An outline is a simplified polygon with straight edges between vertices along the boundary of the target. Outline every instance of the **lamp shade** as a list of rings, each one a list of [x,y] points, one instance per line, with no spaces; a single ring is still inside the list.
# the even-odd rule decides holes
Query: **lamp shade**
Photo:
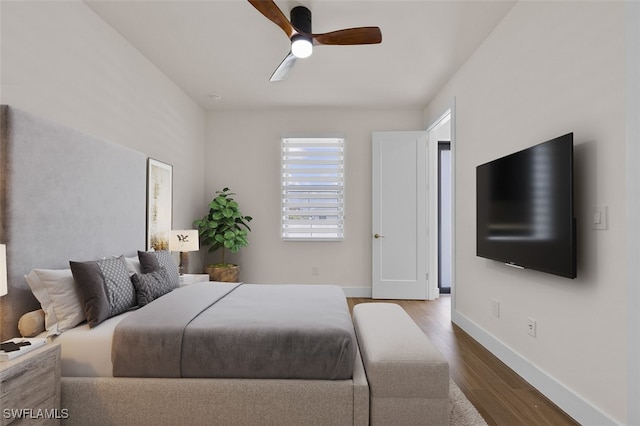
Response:
[[[198,230],[171,230],[169,244],[169,250],[172,251],[184,252],[195,251],[199,250]]]
[[[7,277],[6,256],[6,244],[0,244],[0,296],[5,296],[8,292],[8,281]]]

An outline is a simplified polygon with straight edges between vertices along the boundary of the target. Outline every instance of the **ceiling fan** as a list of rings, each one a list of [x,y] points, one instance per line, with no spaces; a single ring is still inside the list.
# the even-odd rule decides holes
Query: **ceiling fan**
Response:
[[[305,58],[311,55],[314,45],[350,45],[373,44],[381,43],[382,39],[380,27],[362,27],[345,29],[319,34],[313,34],[311,26],[311,11],[303,6],[296,6],[290,11],[290,21],[272,0],[248,0],[253,6],[267,18],[280,27],[291,41],[291,50],[272,75],[270,81],[281,81],[286,79],[290,74],[295,63],[298,58]]]

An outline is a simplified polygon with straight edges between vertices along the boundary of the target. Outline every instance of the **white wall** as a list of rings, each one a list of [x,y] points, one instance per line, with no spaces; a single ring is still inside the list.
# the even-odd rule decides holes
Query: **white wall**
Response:
[[[627,215],[628,219],[627,234],[627,282],[628,348],[627,359],[628,401],[640,401],[640,342],[640,280],[640,238],[640,221],[637,216],[640,209],[640,170],[637,166],[640,162],[640,2],[630,0],[625,2],[626,30],[626,124],[627,132],[626,136],[627,200]],[[640,404],[628,403],[628,424],[640,424]]]
[[[626,303],[625,98],[625,33],[624,4],[620,2],[519,2],[475,53],[425,110],[425,122],[430,122],[455,98],[456,270],[454,319],[584,425],[608,422],[627,423]],[[475,167],[482,163],[563,134],[574,131],[575,149],[575,203],[578,227],[578,279],[571,280],[533,271],[521,271],[475,256]],[[605,231],[590,230],[591,205],[607,205],[609,209],[609,229]],[[537,319],[538,334],[535,339],[527,334],[527,316]],[[491,299],[500,300],[501,318],[492,317]]]
[[[205,140],[205,112],[162,73],[82,2],[13,2],[1,1],[0,6],[1,32],[2,41],[0,102],[24,110],[106,140],[126,146],[173,165],[174,187],[174,227],[191,227],[192,217],[204,206],[204,163],[202,156]]]
[[[356,288],[354,295],[371,294],[371,133],[378,130],[419,130],[422,125],[422,112],[418,110],[377,110],[303,109],[285,110],[210,112],[208,118],[206,184],[207,199],[212,199],[216,191],[226,186],[235,192],[243,214],[254,216],[249,237],[250,246],[242,249],[234,259],[241,267],[240,279],[246,282],[263,283],[298,283],[303,284],[330,283],[349,288]],[[341,242],[283,242],[280,237],[280,140],[282,136],[300,135],[323,136],[328,134],[345,136],[345,239]],[[319,266],[319,276],[312,276],[312,265]],[[199,216],[203,216],[208,210],[203,210]]]

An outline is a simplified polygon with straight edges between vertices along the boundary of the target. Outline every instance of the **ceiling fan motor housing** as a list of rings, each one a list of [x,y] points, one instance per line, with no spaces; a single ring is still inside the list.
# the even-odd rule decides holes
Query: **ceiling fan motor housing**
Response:
[[[312,34],[311,11],[307,8],[303,6],[296,6],[290,11],[291,23],[297,31],[308,34]]]

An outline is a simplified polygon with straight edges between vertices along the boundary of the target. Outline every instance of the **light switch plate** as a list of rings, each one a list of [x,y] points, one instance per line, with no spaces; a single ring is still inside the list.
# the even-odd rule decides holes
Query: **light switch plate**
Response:
[[[605,205],[597,205],[593,206],[592,213],[592,229],[597,230],[604,230],[608,229],[608,207]]]

